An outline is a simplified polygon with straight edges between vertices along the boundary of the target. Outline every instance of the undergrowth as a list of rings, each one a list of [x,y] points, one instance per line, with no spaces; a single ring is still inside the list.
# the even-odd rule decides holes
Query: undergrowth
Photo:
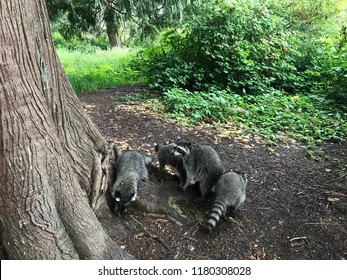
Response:
[[[274,91],[270,93],[259,95],[241,95],[232,93],[227,90],[211,90],[211,92],[191,92],[187,90],[179,89],[173,89],[164,93],[163,97],[159,99],[159,106],[155,107],[168,115],[167,116],[178,120],[183,124],[195,124],[199,122],[211,122],[215,124],[222,123],[230,123],[245,133],[262,136],[263,138],[267,139],[269,144],[274,144],[279,141],[292,139],[299,140],[309,145],[315,145],[327,141],[339,142],[346,138],[347,134],[347,112],[341,108],[337,107],[334,102],[332,102],[320,95],[305,95],[301,94],[290,96],[280,91]]]

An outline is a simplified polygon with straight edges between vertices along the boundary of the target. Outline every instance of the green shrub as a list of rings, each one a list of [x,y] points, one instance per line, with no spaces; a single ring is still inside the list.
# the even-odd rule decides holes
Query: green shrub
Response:
[[[185,89],[174,89],[165,92],[160,102],[163,104],[163,109],[168,115],[181,121],[190,124],[202,121],[207,122],[221,122],[233,124],[236,127],[244,132],[262,136],[272,143],[277,139],[283,138],[288,139],[295,139],[312,144],[318,144],[324,141],[340,141],[347,136],[347,113],[342,111],[323,97],[318,95],[301,95],[289,96],[284,93],[279,91],[275,91],[261,95],[242,95],[234,94],[227,90],[217,90],[213,89],[209,92],[191,92]]]
[[[162,90],[168,90],[172,88],[184,88],[190,90],[206,90],[210,87],[224,89],[228,87],[238,93],[260,94],[276,89],[284,90],[288,92],[300,92],[306,85],[304,79],[304,71],[311,66],[306,63],[296,64],[299,59],[303,60],[303,55],[298,47],[301,43],[299,35],[287,29],[285,20],[274,14],[264,5],[257,2],[246,4],[242,1],[236,1],[231,4],[225,4],[223,0],[216,3],[203,6],[197,14],[202,15],[193,17],[187,22],[184,29],[176,31],[170,30],[161,35],[157,44],[141,53],[141,59],[138,65],[147,75],[153,87]]]
[[[322,49],[320,56],[316,59],[316,68],[320,72],[316,75],[316,79],[320,86],[320,91],[327,93],[331,97],[336,100],[341,104],[347,105],[347,46],[338,48],[331,40],[326,40]]]
[[[235,101],[235,96],[238,98],[237,95],[232,95],[228,92],[224,90],[212,90],[209,92],[191,92],[185,89],[172,89],[163,93],[164,97],[162,100],[165,110],[171,114],[171,116],[180,118],[185,117],[189,117],[188,122],[193,123],[201,121],[207,122],[218,121],[226,122],[230,119],[230,115],[234,113],[230,105]]]

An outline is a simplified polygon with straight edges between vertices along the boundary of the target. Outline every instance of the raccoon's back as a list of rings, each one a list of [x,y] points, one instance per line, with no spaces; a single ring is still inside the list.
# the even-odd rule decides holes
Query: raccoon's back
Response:
[[[246,189],[247,183],[246,179],[242,176],[235,172],[227,172],[222,175],[219,179],[216,184],[215,192],[216,198],[223,198],[227,206],[231,207],[235,210],[237,210],[245,200],[246,196]]]
[[[224,173],[224,168],[218,154],[212,147],[205,145],[197,145],[192,151],[187,160],[186,166],[192,167],[193,171],[200,177],[204,176],[208,173],[215,175],[216,179],[220,177]]]
[[[140,153],[136,151],[128,151],[124,153],[123,153],[117,161],[115,170],[116,172],[116,177],[121,176],[130,173],[136,173],[140,175],[145,174],[147,173],[146,168],[146,164],[144,156]]]
[[[245,176],[232,171],[229,171],[220,176],[214,187],[215,200],[213,204],[212,209],[206,222],[205,226],[208,231],[212,231],[217,225],[220,220],[220,218],[225,216],[226,212],[230,209],[234,211],[238,209],[244,201],[246,197],[246,190],[247,180]]]

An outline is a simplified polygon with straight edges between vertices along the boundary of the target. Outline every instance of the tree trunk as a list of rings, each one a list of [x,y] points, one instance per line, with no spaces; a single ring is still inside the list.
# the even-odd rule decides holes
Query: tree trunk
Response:
[[[106,22],[107,33],[109,41],[111,48],[117,47],[121,47],[122,44],[121,43],[120,39],[118,35],[114,30],[114,28],[110,27]]]
[[[52,42],[47,12],[44,0],[0,0],[0,214],[1,240],[8,257],[12,259],[120,259],[132,258],[127,253],[121,250],[105,232],[95,214],[100,208],[104,199],[104,193],[107,186],[107,169],[108,155],[107,142],[93,123],[88,119],[63,70],[56,55]]]
[[[117,47],[121,47],[121,43],[120,38],[118,34],[118,25],[116,21],[116,14],[114,10],[108,1],[104,1],[105,8],[104,13],[104,20],[106,24],[106,29],[109,41],[111,48]]]

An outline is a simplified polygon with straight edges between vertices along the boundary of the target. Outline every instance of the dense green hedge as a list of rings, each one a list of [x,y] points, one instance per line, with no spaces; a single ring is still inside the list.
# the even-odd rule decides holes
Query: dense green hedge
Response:
[[[308,34],[303,30],[302,23],[290,22],[288,16],[280,16],[278,11],[271,9],[265,5],[266,1],[235,1],[231,4],[224,1],[209,2],[205,5],[201,6],[181,30],[167,30],[159,36],[157,42],[140,53],[134,65],[148,76],[151,86],[164,92],[176,88],[199,91],[207,91],[211,88],[224,89],[228,88],[235,93],[256,95],[270,92],[274,90],[279,90],[292,94],[316,91],[325,91],[345,102],[346,95],[347,69],[346,48],[338,42],[332,42],[322,41],[316,33]]]
[[[184,88],[190,90],[205,90],[212,86],[223,89],[228,87],[237,93],[261,94],[273,89],[278,89],[293,92],[302,91],[307,85],[305,81],[305,71],[313,65],[304,57],[307,53],[300,51],[302,40],[294,31],[286,29],[287,22],[282,18],[272,13],[263,4],[242,6],[222,3],[218,5],[209,5],[202,7],[201,16],[195,16],[188,22],[183,30],[168,31],[163,34],[158,44],[142,52],[142,59],[140,66],[151,78],[151,82],[154,87],[163,90],[174,88]]]

